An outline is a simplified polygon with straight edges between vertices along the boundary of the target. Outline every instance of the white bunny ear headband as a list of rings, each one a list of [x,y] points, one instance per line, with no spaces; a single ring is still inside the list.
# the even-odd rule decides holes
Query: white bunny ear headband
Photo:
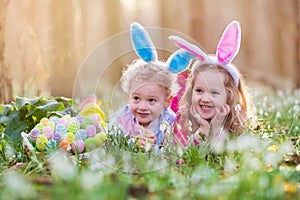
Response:
[[[149,35],[142,25],[141,27],[141,25],[137,22],[135,22],[131,24],[130,29],[130,33],[133,46],[138,56],[144,61],[148,63],[149,62],[159,62],[156,49]],[[187,51],[183,49],[179,49],[170,56],[165,64],[170,72],[175,73],[179,73],[185,71],[189,66],[190,62],[193,58],[194,56]]]
[[[235,67],[231,63],[231,62],[237,54],[239,50],[240,46],[241,36],[241,29],[238,21],[232,21],[226,28],[217,46],[216,54],[215,58],[208,55],[197,46],[189,43],[183,39],[177,36],[169,36],[169,39],[173,41],[178,47],[187,51],[194,55],[198,60],[193,66],[192,73],[198,65],[203,64],[217,64],[223,66],[229,73],[232,77],[237,88],[238,87],[239,81],[239,74]]]

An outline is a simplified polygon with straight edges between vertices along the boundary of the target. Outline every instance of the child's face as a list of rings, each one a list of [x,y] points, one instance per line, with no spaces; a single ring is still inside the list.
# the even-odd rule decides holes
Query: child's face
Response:
[[[136,85],[134,85],[135,83],[134,82],[132,88],[137,88],[135,89],[134,89],[129,97],[129,104],[130,110],[131,112],[139,123],[141,125],[145,127],[147,127],[154,119],[158,118],[162,111],[170,105],[170,98],[168,98],[168,93],[166,88],[160,85],[153,83],[145,83],[140,86]]]
[[[216,112],[216,108],[222,109],[221,108],[226,102],[226,92],[224,84],[224,75],[216,69],[208,69],[197,74],[192,92],[192,104],[203,119],[210,120],[215,116]]]

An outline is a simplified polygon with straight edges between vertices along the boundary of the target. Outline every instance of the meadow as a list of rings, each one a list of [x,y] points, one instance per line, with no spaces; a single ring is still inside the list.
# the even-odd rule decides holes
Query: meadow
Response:
[[[254,91],[252,95],[253,106],[252,110],[254,114],[251,118],[251,123],[244,134],[230,138],[224,146],[212,149],[204,142],[198,147],[190,145],[186,148],[182,148],[166,145],[162,152],[151,151],[147,153],[139,151],[135,146],[129,145],[125,138],[117,132],[108,131],[105,143],[100,147],[86,153],[76,154],[53,149],[42,151],[31,150],[24,147],[20,135],[22,131],[29,132],[39,120],[50,115],[62,116],[67,115],[75,115],[76,111],[72,109],[73,100],[61,97],[46,98],[40,97],[31,99],[19,97],[12,104],[1,105],[0,114],[0,130],[2,134],[0,141],[0,199],[123,199],[256,199],[300,199],[300,142],[299,138],[300,118],[300,90],[287,90],[274,91],[270,90]],[[173,131],[169,130],[170,137]]]

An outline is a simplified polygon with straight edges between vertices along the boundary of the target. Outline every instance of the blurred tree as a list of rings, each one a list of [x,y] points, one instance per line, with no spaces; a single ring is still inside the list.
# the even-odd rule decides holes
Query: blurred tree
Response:
[[[296,32],[296,40],[295,44],[296,46],[296,57],[297,61],[296,61],[294,77],[295,83],[296,88],[300,88],[300,77],[299,79],[300,71],[300,1],[298,0],[294,0],[295,6],[294,5],[296,16]]]
[[[13,101],[12,81],[9,75],[9,72],[7,67],[4,61],[4,55],[5,45],[4,41],[5,37],[5,32],[7,7],[9,2],[9,0],[1,0],[0,3],[0,51],[0,72],[1,76],[0,81],[0,103],[9,103],[12,99]]]
[[[73,84],[77,68],[79,64],[76,55],[76,50],[78,50],[78,45],[81,41],[78,41],[77,33],[80,21],[78,10],[76,5],[78,1],[52,1],[49,3],[50,15],[50,19],[52,19],[50,26],[52,27],[50,35],[51,53],[50,63],[51,67],[50,88],[52,96],[61,96],[72,97]]]

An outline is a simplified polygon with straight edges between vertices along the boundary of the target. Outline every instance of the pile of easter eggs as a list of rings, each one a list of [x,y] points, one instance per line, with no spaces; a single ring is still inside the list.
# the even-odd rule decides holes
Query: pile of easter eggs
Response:
[[[68,114],[60,118],[55,116],[48,118],[42,118],[29,133],[29,140],[33,143],[35,143],[35,145],[39,151],[44,151],[50,149],[55,149],[59,148],[76,153],[81,153],[85,151],[90,151],[94,149],[103,145],[107,137],[103,127],[100,124],[100,118],[98,114],[92,114],[92,115],[84,117],[81,115],[74,117],[70,117]]]

